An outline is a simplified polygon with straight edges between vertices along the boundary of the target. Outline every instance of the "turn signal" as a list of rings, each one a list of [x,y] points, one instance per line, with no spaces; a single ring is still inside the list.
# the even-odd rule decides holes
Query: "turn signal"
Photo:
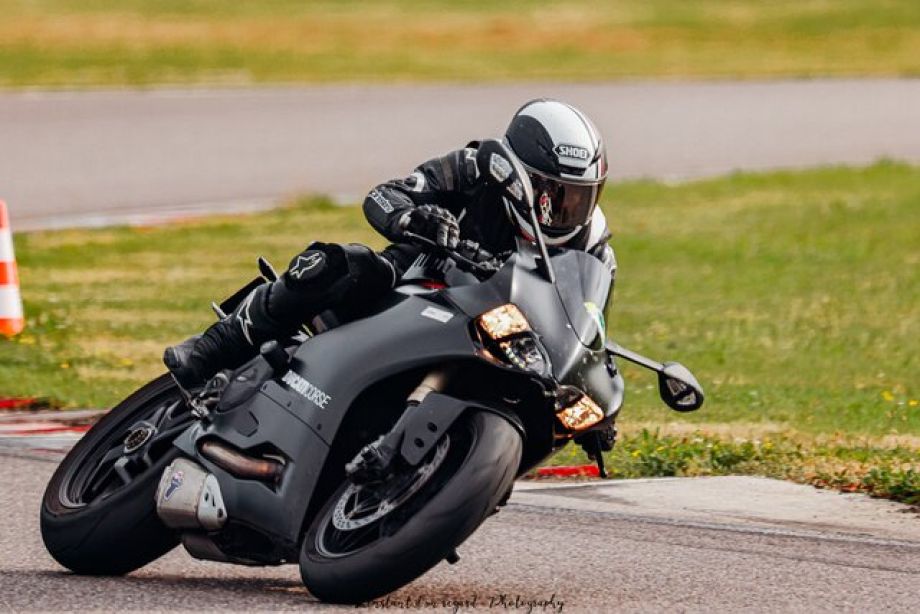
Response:
[[[512,335],[531,330],[530,326],[526,319],[519,309],[513,304],[509,303],[491,310],[481,315],[479,321],[482,328],[493,340],[500,340],[506,338]]]
[[[589,428],[604,419],[605,415],[601,407],[589,397],[583,394],[572,404],[559,411],[557,414],[562,423],[569,429],[577,431],[583,430]]]

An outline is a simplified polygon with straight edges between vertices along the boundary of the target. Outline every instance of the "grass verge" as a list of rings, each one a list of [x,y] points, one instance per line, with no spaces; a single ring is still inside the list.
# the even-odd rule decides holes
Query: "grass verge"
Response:
[[[636,425],[658,425],[675,419],[658,401],[654,380],[640,370],[623,365],[629,392],[621,423],[628,434],[610,462],[623,475],[701,474],[724,471],[760,473],[883,492],[914,488],[920,443],[920,390],[918,386],[920,317],[920,168],[884,162],[865,168],[838,168],[740,175],[676,185],[642,181],[610,185],[602,202],[614,231],[620,267],[609,327],[620,343],[656,357],[681,360],[695,371],[709,394],[706,407],[695,414],[679,416],[682,431],[632,438]],[[25,335],[0,342],[0,395],[50,397],[67,406],[108,406],[162,370],[159,360],[162,348],[202,329],[212,318],[206,305],[231,293],[255,274],[255,255],[262,253],[281,266],[312,239],[365,242],[380,248],[384,242],[368,228],[359,209],[336,207],[320,199],[303,199],[277,211],[248,216],[216,218],[152,228],[117,228],[34,233],[15,236],[28,321]],[[725,442],[726,456],[714,456],[708,443]],[[773,449],[734,439],[766,441],[773,441]]]
[[[920,454],[916,447],[906,444],[885,445],[879,442],[851,437],[816,438],[786,433],[775,433],[760,437],[738,436],[727,437],[701,429],[688,433],[674,434],[657,427],[639,429],[629,429],[619,440],[613,451],[605,454],[605,465],[611,478],[670,477],[693,477],[746,474],[789,480],[822,488],[830,488],[848,492],[860,492],[913,505],[920,505]],[[580,448],[571,445],[550,460],[552,465],[581,465],[591,463]]]
[[[78,86],[175,83],[227,83],[428,80],[490,81],[547,79],[582,80],[640,77],[790,77],[920,74],[920,4],[912,0],[782,0],[777,2],[706,0],[644,0],[540,2],[530,0],[449,2],[445,0],[405,0],[332,2],[309,0],[246,0],[228,3],[215,0],[95,0],[79,2],[60,0],[0,0],[0,86]]]

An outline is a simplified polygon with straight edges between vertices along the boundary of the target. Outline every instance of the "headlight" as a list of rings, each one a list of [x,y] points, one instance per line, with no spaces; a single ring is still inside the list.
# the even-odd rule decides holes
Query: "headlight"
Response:
[[[532,330],[526,319],[519,309],[514,305],[509,303],[488,311],[480,316],[479,322],[483,330],[494,340],[501,340],[515,334]]]
[[[587,395],[582,393],[575,401],[557,411],[557,415],[561,421],[567,428],[577,431],[583,430],[593,426],[605,418],[605,414],[602,408]]]
[[[527,320],[518,307],[509,303],[493,309],[481,315],[477,320],[478,327],[490,355],[521,370],[533,372],[541,376],[547,376],[551,371],[550,361]]]
[[[543,374],[547,373],[547,361],[540,348],[538,347],[536,339],[529,335],[524,335],[512,339],[499,342],[499,346],[503,352],[508,361],[518,368],[524,370],[528,370]]]

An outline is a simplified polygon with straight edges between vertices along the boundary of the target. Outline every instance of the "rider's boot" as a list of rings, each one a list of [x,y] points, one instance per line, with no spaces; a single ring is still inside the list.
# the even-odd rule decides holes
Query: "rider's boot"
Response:
[[[345,303],[366,304],[393,286],[396,274],[392,264],[365,246],[328,244],[314,242],[303,252],[294,257],[285,273],[277,281],[260,285],[230,315],[208,328],[203,334],[167,349],[164,355],[164,362],[181,386],[187,390],[200,387],[219,370],[239,367],[257,354],[261,345],[271,339],[283,340],[293,335],[301,324],[320,312]]]
[[[188,391],[199,388],[220,370],[236,368],[255,356],[261,344],[279,335],[286,327],[270,316],[267,308],[268,298],[272,290],[273,283],[265,283],[251,292],[242,303],[228,316],[211,325],[203,334],[194,336],[175,346],[167,348],[164,353],[163,361],[181,387]]]
[[[181,387],[188,391],[199,388],[220,370],[237,368],[257,355],[262,344],[271,339],[284,339],[294,335],[302,322],[329,306],[347,280],[348,267],[342,250],[322,244],[315,244],[294,258],[289,269],[276,281],[263,284],[252,291],[232,313],[212,325],[202,334],[166,349],[162,359]]]

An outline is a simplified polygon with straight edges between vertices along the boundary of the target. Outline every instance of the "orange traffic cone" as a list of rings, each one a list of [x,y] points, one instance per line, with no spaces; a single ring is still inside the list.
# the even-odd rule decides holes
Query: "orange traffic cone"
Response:
[[[24,327],[24,320],[17,269],[13,248],[12,235],[5,202],[0,199],[0,335],[12,336],[21,332]]]

